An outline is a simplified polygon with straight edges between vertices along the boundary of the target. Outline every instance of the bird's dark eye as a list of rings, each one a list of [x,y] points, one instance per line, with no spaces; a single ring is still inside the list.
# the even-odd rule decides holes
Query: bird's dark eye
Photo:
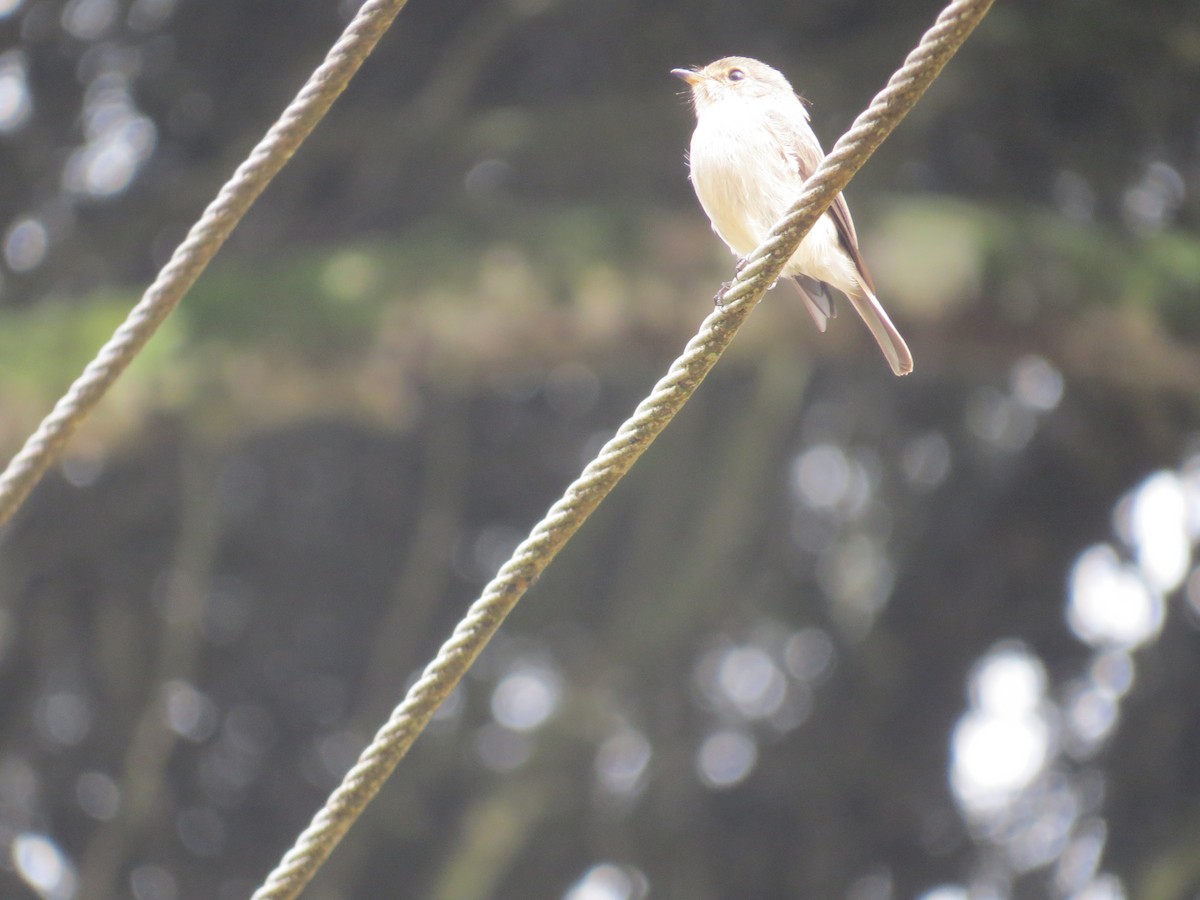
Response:
[[[727,77],[729,81],[734,82],[744,80],[745,74],[740,68],[732,68],[727,73]]]

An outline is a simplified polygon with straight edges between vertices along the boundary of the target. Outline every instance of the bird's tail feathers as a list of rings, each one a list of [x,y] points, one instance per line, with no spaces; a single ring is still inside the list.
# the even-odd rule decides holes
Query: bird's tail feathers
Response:
[[[906,343],[871,290],[862,284],[861,291],[848,295],[851,302],[875,338],[895,374],[901,376],[911,373],[913,369],[913,358]]]

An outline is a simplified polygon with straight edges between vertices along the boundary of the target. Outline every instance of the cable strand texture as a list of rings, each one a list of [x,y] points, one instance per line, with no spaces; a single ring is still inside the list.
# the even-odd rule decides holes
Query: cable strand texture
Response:
[[[812,175],[798,201],[736,276],[725,296],[725,306],[711,313],[666,374],[499,570],[334,792],[251,900],[288,900],[297,896],[381,787],[442,702],[448,696],[528,588],[686,402],[716,362],[750,312],[773,283],[803,237],[871,154],[909,111],[991,6],[992,0],[956,0],[947,6],[904,64]]]
[[[181,300],[258,197],[321,120],[408,0],[367,0],[294,99],[217,194],[124,321],[29,438],[0,476],[0,527],[7,523],[61,452],[67,441]]]

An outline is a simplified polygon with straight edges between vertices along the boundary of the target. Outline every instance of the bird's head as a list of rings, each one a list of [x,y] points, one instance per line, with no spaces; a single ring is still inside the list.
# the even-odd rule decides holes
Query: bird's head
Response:
[[[794,93],[787,79],[776,69],[752,58],[732,56],[720,59],[701,68],[685,69],[675,69],[670,72],[689,85],[693,102],[698,114],[708,107],[727,99],[740,98],[769,98],[778,96],[793,97]]]

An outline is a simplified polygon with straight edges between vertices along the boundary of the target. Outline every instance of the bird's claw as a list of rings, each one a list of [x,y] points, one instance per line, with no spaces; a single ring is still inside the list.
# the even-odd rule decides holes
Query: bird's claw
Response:
[[[723,308],[725,304],[725,297],[732,285],[732,282],[723,282],[713,299],[714,305],[719,308]]]

